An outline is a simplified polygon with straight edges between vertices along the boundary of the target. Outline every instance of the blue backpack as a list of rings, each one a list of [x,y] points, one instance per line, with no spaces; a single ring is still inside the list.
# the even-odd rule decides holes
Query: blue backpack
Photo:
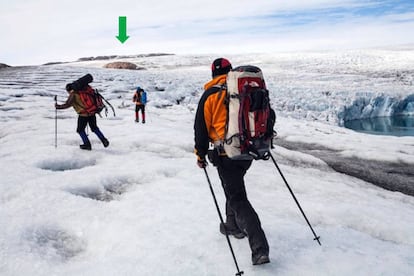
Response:
[[[134,102],[136,100],[138,101],[144,105],[147,103],[147,98],[146,93],[139,85],[136,90],[136,96],[134,94]],[[135,97],[139,97],[136,99],[135,98]]]
[[[147,96],[145,91],[143,89],[141,93],[141,98],[140,102],[145,105],[147,102]]]

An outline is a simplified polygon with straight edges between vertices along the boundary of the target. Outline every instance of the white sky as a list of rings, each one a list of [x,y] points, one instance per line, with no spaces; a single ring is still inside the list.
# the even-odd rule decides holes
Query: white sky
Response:
[[[220,1],[215,0],[179,1],[158,0],[152,1],[140,1],[122,0],[109,2],[93,0],[89,1],[15,0],[0,3],[0,35],[2,39],[0,46],[0,62],[15,65],[39,64],[54,61],[71,61],[86,56],[136,54],[154,52],[164,52],[182,54],[265,52],[299,50],[343,49],[408,44],[414,43],[412,32],[414,28],[414,5],[412,1],[368,0],[348,0],[282,1],[257,0],[253,2],[244,0],[234,0]],[[119,16],[127,16],[127,23],[129,39],[122,45],[117,39]]]

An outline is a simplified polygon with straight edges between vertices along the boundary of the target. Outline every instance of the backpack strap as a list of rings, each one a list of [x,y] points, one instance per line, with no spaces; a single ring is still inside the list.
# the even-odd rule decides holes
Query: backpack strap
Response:
[[[113,112],[113,116],[116,117],[115,110],[114,108],[108,100],[104,98],[102,94],[100,93],[99,93],[98,89],[95,89],[95,93],[105,102],[109,105]],[[107,117],[108,110],[106,106],[107,105],[104,105],[105,107],[104,106],[105,110],[105,114]]]
[[[211,87],[218,88],[220,91],[219,98],[223,97],[222,96],[223,91],[226,90],[227,92],[227,85],[228,84],[224,83],[220,85],[215,85]]]
[[[227,83],[220,84],[218,84],[211,87],[217,88],[221,91],[217,92],[219,93],[218,98],[220,99],[225,96],[224,103],[226,107],[226,121],[225,134],[227,131],[228,116],[228,112],[229,106],[228,108],[229,101],[227,95],[228,97],[227,90]],[[225,137],[223,139],[219,139],[220,138],[217,132],[215,131],[216,136],[218,139],[214,144],[213,143],[214,147],[219,154],[220,155],[225,155],[224,148],[224,143],[226,142]]]

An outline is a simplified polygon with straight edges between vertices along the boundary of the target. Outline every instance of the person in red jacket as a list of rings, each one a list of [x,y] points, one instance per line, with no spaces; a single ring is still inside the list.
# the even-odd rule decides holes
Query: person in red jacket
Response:
[[[237,238],[242,238],[247,236],[252,253],[252,261],[253,265],[258,265],[270,262],[269,257],[269,246],[258,216],[247,197],[244,180],[244,176],[251,165],[252,160],[233,160],[228,157],[225,152],[223,146],[225,134],[227,116],[226,97],[226,78],[227,74],[232,68],[231,62],[224,58],[217,58],[212,64],[212,80],[205,84],[204,88],[205,90],[198,104],[194,125],[195,147],[195,153],[197,157],[197,165],[201,168],[205,168],[207,165],[206,157],[210,143],[215,146],[210,159],[217,168],[226,197],[226,221],[224,224],[220,223],[220,232],[224,234],[232,235]]]

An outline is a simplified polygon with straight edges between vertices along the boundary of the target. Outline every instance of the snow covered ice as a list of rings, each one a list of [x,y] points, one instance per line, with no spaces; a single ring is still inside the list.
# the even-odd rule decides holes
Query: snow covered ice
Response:
[[[204,84],[211,76],[209,67],[215,56],[182,56],[178,55],[129,59],[147,70],[137,71],[102,69],[102,65],[110,61],[91,61],[49,66],[8,68],[0,71],[0,188],[0,275],[234,275],[236,270],[224,236],[219,233],[219,221],[204,173],[196,166],[193,151],[193,127],[194,113]],[[270,264],[256,267],[251,265],[249,245],[246,240],[231,240],[240,269],[249,275],[414,275],[414,198],[401,193],[388,191],[356,178],[335,172],[324,161],[308,154],[277,146],[272,152],[317,234],[321,236],[322,247],[318,245],[271,161],[256,161],[246,175],[248,196],[259,215],[270,246]],[[412,103],[402,110],[396,108],[413,95],[414,50],[407,48],[314,53],[266,54],[227,57],[235,65],[251,64],[262,67],[277,115],[276,128],[279,138],[287,141],[322,145],[337,151],[338,156],[414,165],[414,137],[372,136],[340,127],[345,119],[397,113],[412,114]],[[90,153],[79,150],[80,139],[76,132],[76,114],[72,109],[58,110],[57,131],[57,148],[55,148],[55,123],[54,94],[60,103],[66,99],[65,84],[90,72],[94,77],[93,87],[98,89],[115,107],[118,116],[98,118],[98,126],[112,143],[105,149],[93,133],[89,134],[93,148]],[[147,121],[145,125],[135,123],[131,99],[136,85],[146,88],[148,94]],[[221,208],[224,213],[224,198],[216,170],[209,165],[208,172]],[[365,105],[356,109],[355,102]]]

